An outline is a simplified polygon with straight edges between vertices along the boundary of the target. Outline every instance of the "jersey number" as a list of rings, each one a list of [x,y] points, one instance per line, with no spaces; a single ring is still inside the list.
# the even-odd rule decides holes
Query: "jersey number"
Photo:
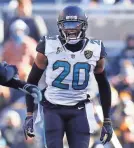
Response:
[[[73,67],[73,73],[72,88],[75,90],[80,90],[85,89],[88,85],[89,78],[89,74],[91,66],[92,65],[90,65],[87,63],[78,63],[80,62],[76,63]],[[62,83],[63,80],[67,77],[70,72],[71,66],[68,62],[64,61],[56,61],[53,65],[53,70],[55,70],[59,68],[63,67],[63,70],[56,78],[52,83],[52,86],[57,87],[63,89],[69,89],[69,84]],[[83,83],[84,84],[79,84],[79,80],[80,70],[84,70],[85,72],[85,79]]]

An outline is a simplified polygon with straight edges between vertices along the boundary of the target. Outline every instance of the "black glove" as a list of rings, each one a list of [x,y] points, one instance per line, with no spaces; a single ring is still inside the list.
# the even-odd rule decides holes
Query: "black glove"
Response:
[[[102,128],[101,132],[100,141],[101,141],[103,145],[110,141],[112,137],[113,131],[111,121],[108,117],[107,119],[104,119],[103,127]]]
[[[26,84],[21,90],[27,94],[32,96],[34,99],[35,104],[36,103],[39,103],[42,99],[42,94],[39,88],[35,85],[30,84]]]
[[[25,120],[25,122],[23,126],[24,132],[26,139],[27,141],[27,136],[32,137],[34,137],[35,136],[33,126],[33,116],[27,116]]]

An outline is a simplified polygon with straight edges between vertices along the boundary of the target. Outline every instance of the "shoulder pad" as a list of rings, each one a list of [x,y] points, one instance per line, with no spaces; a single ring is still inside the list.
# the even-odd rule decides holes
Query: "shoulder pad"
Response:
[[[101,45],[101,40],[93,39],[89,39],[89,42],[93,44]]]
[[[41,53],[44,54],[45,52],[46,38],[44,35],[39,41],[39,42],[36,48],[36,51]]]

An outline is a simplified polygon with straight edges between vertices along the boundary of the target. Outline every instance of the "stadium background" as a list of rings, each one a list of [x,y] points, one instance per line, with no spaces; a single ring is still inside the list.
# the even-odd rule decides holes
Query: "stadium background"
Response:
[[[103,40],[107,53],[107,59],[106,68],[108,77],[111,84],[112,94],[112,114],[111,116],[113,123],[114,130],[123,148],[134,148],[134,74],[134,33],[133,29],[134,19],[134,0],[33,0],[33,5],[30,0],[0,0],[0,57],[1,61],[5,59],[8,63],[17,65],[21,79],[26,80],[36,54],[35,49],[40,37],[44,35],[54,35],[58,33],[58,30],[56,24],[56,19],[59,11],[67,5],[72,4],[78,5],[82,7],[86,10],[89,19],[88,20],[89,24],[87,32],[87,36]],[[23,132],[22,127],[25,117],[25,98],[24,94],[13,89],[10,89],[0,86],[0,148],[41,148],[42,142],[37,139],[28,139],[26,142]],[[98,117],[101,117],[101,108],[98,99],[98,93],[94,80],[91,85],[95,86],[90,88],[91,94],[94,104],[96,112],[96,119],[99,123]],[[103,147],[100,143],[99,139],[100,129],[98,124],[97,128],[97,132],[91,136],[90,147],[94,148]],[[106,148],[119,147],[114,138],[114,142],[106,145]],[[22,32],[18,34],[17,39],[15,36],[18,32]],[[67,148],[66,139],[65,141],[65,148]],[[21,11],[26,11],[25,14]],[[23,31],[23,38],[21,35]],[[21,13],[18,13],[20,9]]]

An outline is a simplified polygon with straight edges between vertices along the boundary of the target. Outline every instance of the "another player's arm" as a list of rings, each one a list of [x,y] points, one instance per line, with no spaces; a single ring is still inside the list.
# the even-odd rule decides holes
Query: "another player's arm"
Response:
[[[17,89],[29,94],[31,96],[36,99],[35,94],[41,101],[41,96],[42,98],[41,92],[38,87],[27,83],[28,82],[22,81],[18,78],[18,71],[15,65],[10,65],[5,62],[1,62],[3,63],[0,63],[0,85],[1,85]]]
[[[44,38],[38,43],[40,44],[38,44],[36,49],[38,53],[37,54],[36,58],[32,67],[30,74],[29,74],[27,82],[31,84],[38,85],[38,83],[43,73],[47,66],[48,62],[47,58],[44,54],[45,50],[45,38]],[[33,114],[34,108],[34,100],[30,97],[32,96],[27,95],[26,98],[27,112],[27,116],[31,116]]]
[[[3,63],[0,63],[0,85],[1,85],[17,89],[22,88],[28,83],[25,82],[15,78],[16,75],[18,75],[18,71],[16,66],[14,65],[9,65],[9,64],[5,62],[1,62]]]

